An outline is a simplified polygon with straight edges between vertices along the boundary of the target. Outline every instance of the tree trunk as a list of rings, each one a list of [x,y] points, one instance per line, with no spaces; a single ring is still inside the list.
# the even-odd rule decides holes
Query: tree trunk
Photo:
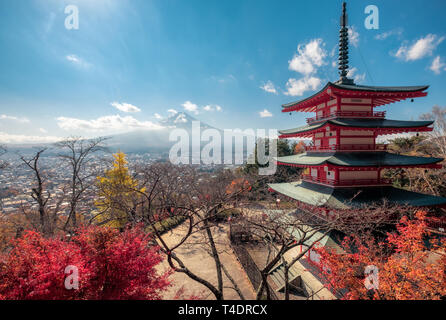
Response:
[[[223,299],[223,282],[222,271],[222,267],[220,259],[211,230],[207,219],[204,219],[204,224],[211,249],[212,256],[215,262],[216,266],[217,277],[218,283],[218,289],[221,293],[221,299]]]
[[[287,264],[285,267],[285,290],[285,300],[289,300],[289,268]]]

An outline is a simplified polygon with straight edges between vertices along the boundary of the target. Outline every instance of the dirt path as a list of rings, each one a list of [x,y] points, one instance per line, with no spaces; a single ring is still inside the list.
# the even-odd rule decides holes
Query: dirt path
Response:
[[[185,244],[175,251],[178,256],[182,259],[184,263],[191,271],[215,285],[217,284],[217,280],[215,262],[206,251],[206,246],[202,244],[206,241],[202,233],[196,233],[191,236]],[[228,230],[228,226],[222,224],[218,227],[213,227],[213,232],[222,263],[226,268],[239,287],[246,299],[254,299],[255,294],[251,284],[245,273],[230,247],[227,235]],[[173,285],[164,296],[164,299],[172,299],[177,291],[183,286],[186,296],[194,295],[198,295],[203,299],[215,299],[214,295],[203,285],[191,279],[186,275],[182,273],[174,273],[171,278]],[[166,242],[170,244],[174,244],[178,242],[186,232],[186,224],[184,224],[166,233],[163,237]],[[228,278],[223,274],[224,284],[224,299],[229,299],[240,300],[239,294],[231,288],[225,288],[233,286]],[[162,268],[168,268],[168,263],[164,260]]]

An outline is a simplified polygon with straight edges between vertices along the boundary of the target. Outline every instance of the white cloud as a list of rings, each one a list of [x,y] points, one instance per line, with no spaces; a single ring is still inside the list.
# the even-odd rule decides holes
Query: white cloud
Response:
[[[6,144],[10,143],[12,144],[33,143],[53,143],[58,141],[62,139],[63,138],[52,136],[37,136],[21,135],[9,134],[4,132],[0,132],[0,143],[4,143]]]
[[[141,110],[141,109],[131,104],[127,103],[112,102],[111,105],[117,109],[123,112],[129,113],[133,113],[140,112]]]
[[[267,109],[263,109],[265,110],[259,112],[260,117],[262,118],[271,117],[273,116],[271,112],[270,113]]]
[[[209,78],[213,81],[217,81],[217,82],[222,84],[236,81],[237,80],[235,76],[231,74],[229,74],[229,75],[221,77],[216,76],[212,76]]]
[[[315,90],[319,87],[321,83],[321,79],[320,79],[316,77],[305,77],[298,80],[293,78],[289,79],[286,85],[287,91],[283,93],[286,95],[295,96],[301,96],[307,91],[311,90]]]
[[[356,30],[354,26],[350,26],[348,29],[349,42],[355,47],[357,47],[359,44],[359,34]]]
[[[222,107],[218,105],[207,105],[202,108],[205,111],[211,112],[214,111],[222,111]]]
[[[438,57],[435,57],[430,67],[430,71],[431,70],[436,74],[440,74],[442,70],[446,70],[445,65],[446,67],[446,64],[442,62],[440,56],[436,56]]]
[[[194,112],[192,113],[197,114],[199,113],[197,105],[189,101],[186,101],[186,102],[182,104],[183,108],[187,111],[190,112]]]
[[[439,37],[433,34],[428,34],[428,35],[418,40],[410,46],[404,45],[400,46],[400,47],[395,54],[396,57],[402,59],[406,61],[412,61],[417,60],[423,58],[427,56],[431,56],[436,48],[446,37]]]
[[[90,120],[86,120],[74,118],[63,117],[59,117],[56,119],[59,127],[65,130],[82,130],[94,132],[115,131],[149,130],[155,130],[162,129],[163,126],[154,123],[150,121],[140,121],[136,119],[131,116],[127,116],[123,117],[119,115],[109,115]]]
[[[384,40],[391,36],[395,35],[399,37],[400,36],[402,35],[403,31],[403,29],[401,28],[397,28],[399,29],[396,29],[384,32],[379,34],[375,36],[375,39],[380,40]]]
[[[366,73],[358,74],[357,73],[358,69],[355,67],[354,67],[348,70],[347,77],[352,78],[353,78],[356,83],[359,83],[365,80]]]
[[[39,131],[43,133],[47,133],[48,131],[47,130],[43,128],[39,128]]]
[[[271,93],[277,94],[277,91],[273,83],[271,82],[273,81],[268,80],[267,82],[263,84],[260,88],[265,91]]]
[[[331,64],[333,68],[336,68],[337,66],[337,61],[332,61],[332,64]]]
[[[82,61],[75,55],[67,55],[66,58],[69,61],[76,63],[80,63]]]
[[[159,120],[163,119],[163,118],[160,114],[156,113],[155,112],[154,117]]]
[[[21,118],[13,116],[5,115],[6,114],[1,114],[0,116],[0,120],[9,120],[16,121],[22,123],[30,123],[30,120],[26,118]]]
[[[170,114],[168,115],[173,115],[178,113],[178,111],[174,109],[169,109],[166,111]]]
[[[304,45],[300,44],[298,45],[297,52],[289,62],[289,69],[303,74],[308,75],[313,73],[317,71],[317,67],[323,66],[324,62],[324,58],[328,55],[323,47],[324,45],[322,39],[315,39]]]
[[[68,55],[65,57],[67,61],[68,61],[76,65],[87,68],[88,67],[91,65],[76,55],[74,54],[70,54],[72,55]]]

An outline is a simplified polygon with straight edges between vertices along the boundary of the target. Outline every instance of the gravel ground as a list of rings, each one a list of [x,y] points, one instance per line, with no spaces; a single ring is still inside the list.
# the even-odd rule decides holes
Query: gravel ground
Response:
[[[178,256],[191,271],[215,285],[217,284],[217,279],[215,266],[215,262],[206,251],[205,238],[201,232],[192,235],[187,242],[175,251]],[[247,276],[230,247],[227,235],[228,231],[228,225],[221,224],[213,228],[213,233],[215,238],[222,262],[239,287],[246,299],[255,299],[255,293]],[[202,299],[215,299],[214,295],[203,285],[191,279],[185,274],[176,272],[172,274],[170,278],[174,284],[164,295],[163,299],[172,299],[177,291],[183,287],[185,296],[197,295]],[[183,224],[168,232],[163,237],[168,244],[175,244],[182,238],[186,231],[186,224]],[[224,299],[241,300],[236,291],[230,288],[224,288]],[[223,273],[224,286],[229,287],[233,285]],[[162,270],[166,270],[169,266],[166,260],[161,265]]]

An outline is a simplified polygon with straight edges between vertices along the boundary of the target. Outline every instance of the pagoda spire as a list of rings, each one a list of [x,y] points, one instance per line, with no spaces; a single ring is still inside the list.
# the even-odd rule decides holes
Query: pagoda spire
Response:
[[[340,79],[337,83],[346,84],[354,84],[353,80],[347,78],[348,70],[348,29],[347,24],[348,26],[348,16],[346,10],[346,2],[343,2],[343,6],[342,15],[340,21],[340,26],[339,51],[339,68],[338,66],[339,71]]]

